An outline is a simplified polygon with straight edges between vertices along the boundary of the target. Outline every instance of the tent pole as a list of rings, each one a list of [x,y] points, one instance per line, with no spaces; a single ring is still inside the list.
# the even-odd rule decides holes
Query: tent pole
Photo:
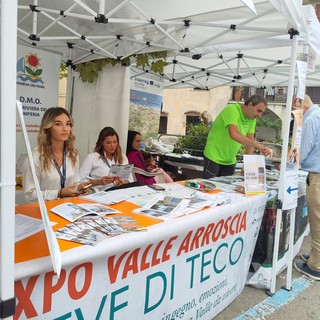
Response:
[[[292,268],[293,252],[294,240],[295,220],[296,210],[295,208],[290,210],[290,221],[289,240],[289,244],[288,257],[287,261],[289,262],[288,264],[287,271],[286,284],[285,288],[288,290],[291,290],[292,284]],[[308,46],[304,44],[303,48],[303,52],[307,54],[308,54]],[[305,87],[304,90],[305,92]]]
[[[69,43],[68,44],[68,59],[67,63],[68,67],[67,86],[66,95],[66,101],[65,106],[67,111],[70,112],[71,112],[72,105],[71,105],[73,93],[74,73],[72,58],[73,56],[73,44]]]
[[[11,318],[15,311],[15,307],[16,303],[14,295],[14,253],[15,207],[15,186],[16,126],[16,116],[15,112],[16,96],[16,57],[17,45],[16,41],[17,37],[17,15],[12,13],[17,13],[17,0],[5,1],[7,0],[0,0],[0,68],[1,72],[0,79],[0,111],[1,115],[0,126],[0,155],[1,159],[0,170],[0,310],[0,318]]]
[[[291,51],[291,55],[290,72],[289,76],[287,97],[285,115],[284,119],[283,140],[283,144],[281,158],[280,174],[280,178],[278,200],[276,223],[274,244],[273,255],[272,272],[271,277],[271,286],[270,293],[273,295],[275,292],[278,258],[279,244],[280,236],[280,229],[282,218],[282,204],[284,197],[284,182],[286,169],[288,148],[290,119],[291,117],[292,101],[294,85],[296,62],[297,49],[298,45],[299,34],[294,34],[292,37],[293,39]],[[291,210],[294,215],[295,210]],[[288,262],[292,265],[292,260]],[[292,266],[288,266],[291,271]]]
[[[65,103],[66,110],[72,114],[71,110],[72,108],[72,98],[73,94],[74,76],[74,71],[72,67],[70,66],[68,66],[68,74],[67,81],[66,98],[66,105]]]
[[[99,14],[105,14],[105,0],[100,0],[99,3]]]

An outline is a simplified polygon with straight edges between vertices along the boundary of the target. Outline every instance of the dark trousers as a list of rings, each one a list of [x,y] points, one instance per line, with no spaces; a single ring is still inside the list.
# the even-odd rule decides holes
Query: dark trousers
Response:
[[[214,162],[210,160],[204,156],[203,175],[204,178],[207,179],[217,176],[229,176],[234,174],[236,164],[232,165],[222,165]]]

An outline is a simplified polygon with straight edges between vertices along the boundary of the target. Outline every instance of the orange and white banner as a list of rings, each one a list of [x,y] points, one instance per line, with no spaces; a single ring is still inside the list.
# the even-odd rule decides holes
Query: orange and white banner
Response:
[[[233,301],[243,291],[264,211],[266,200],[266,195],[258,195],[253,197],[249,197],[238,203],[208,209],[201,212],[154,225],[145,232],[130,233],[108,239],[93,247],[83,246],[63,252],[63,264],[59,280],[50,269],[47,258],[16,264],[16,272],[15,293],[17,300],[15,319],[108,319],[112,320],[129,319],[211,319]]]

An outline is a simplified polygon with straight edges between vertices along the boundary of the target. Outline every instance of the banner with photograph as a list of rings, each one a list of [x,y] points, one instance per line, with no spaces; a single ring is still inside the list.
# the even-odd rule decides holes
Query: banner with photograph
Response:
[[[61,59],[60,55],[40,50],[33,47],[29,47],[18,45],[17,50],[17,63],[16,68],[17,76],[16,80],[17,88],[17,99],[22,105],[23,115],[32,149],[36,146],[39,129],[42,117],[47,108],[58,106],[58,95],[59,75],[60,63]],[[17,145],[16,160],[16,175],[21,174],[21,167],[23,160],[26,155],[26,150],[20,122],[17,117],[16,128],[16,141]]]
[[[151,80],[141,76],[131,79],[130,100],[129,129],[140,132],[143,138],[151,137],[155,138],[158,135],[160,118],[162,101],[163,91],[162,83],[159,81]]]

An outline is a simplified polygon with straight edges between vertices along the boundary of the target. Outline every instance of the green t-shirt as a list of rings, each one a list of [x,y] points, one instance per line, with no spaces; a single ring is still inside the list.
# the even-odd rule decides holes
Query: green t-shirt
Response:
[[[244,116],[240,104],[228,104],[220,113],[214,121],[208,136],[204,152],[204,155],[209,159],[219,164],[226,165],[231,165],[236,163],[236,156],[241,146],[241,144],[232,139],[229,134],[228,125],[237,125],[239,132],[245,136],[249,133],[254,133],[255,131],[256,121],[248,118]]]

